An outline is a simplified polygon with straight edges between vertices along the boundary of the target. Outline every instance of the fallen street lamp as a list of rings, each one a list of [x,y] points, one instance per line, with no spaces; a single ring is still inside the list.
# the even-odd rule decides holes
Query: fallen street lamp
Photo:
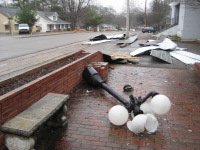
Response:
[[[123,91],[124,89],[124,94],[125,92],[128,96],[129,94],[130,101],[128,101],[121,96],[117,93],[110,87],[106,84],[99,73],[92,67],[86,67],[83,72],[83,78],[91,85],[95,87],[100,87],[107,91],[110,94],[114,97],[120,102],[124,105],[124,106],[129,112],[133,112],[134,114],[134,116],[145,113],[140,109],[140,105],[145,102],[148,98],[153,97],[157,95],[159,95],[159,93],[155,92],[151,92],[147,94],[144,98],[140,97],[137,98],[133,96],[133,88],[129,85],[125,85]],[[157,112],[162,111],[163,108],[161,107],[166,107],[164,106],[155,104],[155,107],[159,106],[160,108]],[[168,109],[166,109],[165,111],[166,113]],[[161,98],[162,100],[162,96],[158,98]],[[159,114],[163,114],[162,112]],[[157,103],[157,99],[156,102],[154,103]]]

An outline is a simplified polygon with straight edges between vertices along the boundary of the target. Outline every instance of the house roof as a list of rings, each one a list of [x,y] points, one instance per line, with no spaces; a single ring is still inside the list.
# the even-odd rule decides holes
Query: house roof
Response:
[[[58,15],[56,12],[49,12],[41,11],[37,11],[37,14],[41,17],[47,21],[52,23],[55,24],[72,24],[69,22],[67,22],[63,20],[58,17],[59,18],[55,21],[54,21],[50,19],[49,20],[49,16]],[[20,9],[10,8],[8,8],[0,7],[0,13],[1,13],[8,17],[9,18],[14,18],[12,17],[20,11]]]
[[[16,12],[19,12],[19,9],[9,8],[0,7],[0,13],[2,13],[3,14],[9,18],[13,18],[14,15],[18,13]]]
[[[47,17],[52,16],[56,13],[57,14],[56,12],[49,12],[41,11],[37,11],[37,14],[44,19],[49,22],[51,22],[55,24],[55,23],[58,24],[72,24],[69,22],[67,22],[63,20],[58,17],[59,18],[55,21],[52,20]]]

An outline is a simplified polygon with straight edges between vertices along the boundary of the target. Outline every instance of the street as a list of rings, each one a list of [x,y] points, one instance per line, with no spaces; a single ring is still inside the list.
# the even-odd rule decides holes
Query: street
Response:
[[[37,52],[54,48],[59,47],[60,47],[75,43],[89,40],[90,38],[99,34],[112,35],[116,34],[120,34],[123,32],[80,32],[82,33],[77,33],[59,34],[55,34],[49,35],[51,34],[42,34],[42,37],[38,34],[34,35],[28,35],[26,34],[18,36],[8,36],[0,37],[0,61],[20,56]]]
[[[30,57],[36,57],[44,55],[43,53],[47,53],[48,57],[52,56],[57,57],[71,52],[77,50],[84,50],[89,52],[100,51],[105,54],[123,54],[127,55],[140,47],[139,44],[144,43],[150,38],[150,33],[135,32],[131,32],[130,35],[138,34],[138,40],[122,49],[116,44],[122,41],[120,40],[114,40],[110,42],[100,43],[102,44],[88,45],[82,45],[85,41],[89,41],[90,38],[97,35],[104,34],[107,36],[110,35],[116,35],[124,32],[121,31],[117,32],[89,32],[67,33],[60,33],[48,34],[50,33],[29,35],[25,34],[24,35],[4,36],[0,36],[0,62],[1,60],[0,66],[3,66],[8,63],[3,60],[8,60],[12,58],[17,58],[12,60],[17,62],[15,63],[19,63],[21,59],[27,59],[26,61],[31,62],[28,64],[35,64],[34,60],[32,61]],[[154,58],[148,55],[144,55],[139,59],[139,63],[134,65],[137,66],[149,67],[164,68],[189,69],[193,68],[193,65],[187,65],[173,58],[173,63],[171,64],[166,63],[156,58]],[[200,54],[199,47],[199,43],[185,42],[174,42],[180,47],[187,48],[187,51],[197,54]],[[47,59],[42,59],[38,60],[38,63]],[[58,54],[52,54],[56,50]],[[30,56],[25,57],[26,55],[30,55]],[[24,56],[25,58],[19,57]],[[35,54],[32,56],[30,54]]]

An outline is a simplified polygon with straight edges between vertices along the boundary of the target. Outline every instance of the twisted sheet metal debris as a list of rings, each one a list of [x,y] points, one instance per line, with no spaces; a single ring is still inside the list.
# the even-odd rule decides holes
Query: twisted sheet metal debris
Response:
[[[195,59],[181,54],[174,52],[170,52],[171,56],[172,56],[177,59],[181,61],[186,64],[194,64],[200,62],[200,60]],[[199,54],[198,56],[200,56]]]
[[[130,37],[126,40],[118,43],[116,44],[121,46],[119,47],[122,48],[133,43],[134,42],[138,39],[138,34],[135,35]]]
[[[113,40],[120,39],[124,39],[125,38],[125,34],[121,34],[115,35],[106,36],[103,34],[99,35],[98,35],[92,38],[91,38],[89,42],[84,42],[83,45],[91,45],[103,43],[112,41]]]
[[[171,64],[172,62],[172,61],[171,57],[170,52],[159,50],[151,50],[151,51],[150,55],[158,58],[166,62]]]
[[[113,41],[111,40],[105,39],[107,40],[94,41],[86,42],[82,44],[84,45],[93,45],[103,43]]]
[[[129,54],[132,56],[134,56],[143,54],[143,53],[151,51],[150,55],[160,59],[168,63],[172,63],[172,61],[171,56],[172,56],[177,59],[181,61],[186,64],[193,64],[197,62],[200,62],[200,55],[194,54],[190,52],[184,51],[187,49],[185,48],[181,48],[177,46],[177,44],[172,41],[168,38],[166,38],[160,43],[156,43],[159,41],[154,42],[151,40],[150,40],[145,44],[139,44],[140,46],[144,46],[144,47],[137,49]],[[163,39],[164,35],[162,38]]]

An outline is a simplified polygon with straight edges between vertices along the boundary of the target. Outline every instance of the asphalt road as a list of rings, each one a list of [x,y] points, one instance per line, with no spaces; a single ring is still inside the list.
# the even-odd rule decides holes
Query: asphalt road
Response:
[[[87,41],[92,37],[102,33],[100,32],[81,32],[77,33],[57,34],[40,34],[26,35],[4,36],[0,36],[0,61],[24,55],[41,51],[64,46],[75,43],[85,41]],[[123,32],[101,32],[106,35],[111,35],[120,34]]]
[[[51,35],[47,34],[41,35],[36,34],[32,35],[14,36],[6,36],[2,37],[0,34],[0,62],[4,60],[8,60],[8,59],[17,57],[22,58],[21,56],[34,53],[41,52],[48,52],[57,50],[61,48],[65,50],[65,53],[72,50],[76,50],[81,49],[89,52],[100,51],[105,54],[122,54],[129,55],[129,53],[139,48],[139,43],[145,43],[148,38],[150,34],[148,33],[134,32],[130,34],[138,34],[138,40],[130,45],[124,48],[120,48],[117,44],[121,40],[116,40],[109,42],[98,44],[92,45],[88,45],[82,46],[84,45],[80,45],[86,41],[88,41],[92,37],[100,34],[111,35],[121,34],[123,32],[83,32],[79,33],[57,34]],[[139,59],[139,63],[134,66],[147,67],[165,68],[188,69],[193,69],[193,65],[187,65],[179,61],[172,57],[172,64],[169,64],[161,60],[149,55],[142,55]],[[196,42],[176,42],[180,48],[187,48],[187,51],[192,52],[196,54],[200,54],[199,48],[200,44]],[[66,48],[70,46],[70,44],[74,48]]]

